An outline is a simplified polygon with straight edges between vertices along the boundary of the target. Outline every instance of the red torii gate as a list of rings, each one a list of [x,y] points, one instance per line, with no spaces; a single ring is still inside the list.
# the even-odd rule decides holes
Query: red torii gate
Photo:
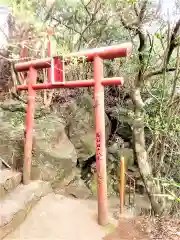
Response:
[[[112,85],[116,84],[123,85],[123,77],[103,78],[103,60],[129,56],[131,54],[132,44],[129,43],[119,45],[102,48],[97,48],[80,52],[72,53],[62,57],[57,56],[25,62],[16,63],[15,68],[17,72],[28,72],[28,82],[24,82],[24,84],[17,86],[18,90],[28,90],[28,99],[25,130],[26,134],[26,139],[24,147],[23,183],[27,185],[30,181],[31,163],[32,153],[33,129],[35,106],[35,100],[36,90],[46,89],[65,88],[88,87],[94,87],[95,114],[96,132],[96,162],[97,174],[98,196],[98,222],[100,225],[104,225],[108,223],[107,187],[106,156],[105,130],[104,89],[104,85]],[[93,62],[94,72],[94,79],[89,80],[65,81],[64,70],[64,66],[71,61],[72,57],[78,57],[81,62],[82,58],[89,62]],[[48,68],[48,83],[36,83],[37,77],[37,69]]]

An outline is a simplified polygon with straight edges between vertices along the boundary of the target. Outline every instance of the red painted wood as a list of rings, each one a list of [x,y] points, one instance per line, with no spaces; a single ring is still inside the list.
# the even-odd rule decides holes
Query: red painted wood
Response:
[[[98,198],[98,222],[100,225],[104,225],[108,224],[108,215],[107,194],[107,181],[106,160],[106,152],[105,131],[105,119],[104,98],[104,87],[102,83],[103,77],[103,60],[99,57],[95,57],[94,62],[94,79],[95,85],[94,85],[95,117],[96,141],[96,164],[97,176]]]
[[[65,83],[54,83],[56,84],[49,83],[33,84],[32,86],[34,90],[50,89],[63,88],[68,88],[85,87],[92,87],[95,85],[95,81],[93,80],[79,80],[77,81],[69,81]],[[120,85],[122,86],[124,82],[123,78],[119,77],[114,77],[116,78],[103,78],[102,83],[102,85]],[[21,90],[27,90],[28,88],[28,86],[26,85],[20,85],[16,87],[18,88],[16,89]]]

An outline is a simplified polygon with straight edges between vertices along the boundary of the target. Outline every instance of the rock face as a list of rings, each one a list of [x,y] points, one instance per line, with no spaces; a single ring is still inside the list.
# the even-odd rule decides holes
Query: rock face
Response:
[[[33,177],[42,179],[47,181],[52,180],[57,178],[63,178],[71,173],[72,169],[76,167],[77,157],[75,149],[73,145],[66,135],[64,121],[58,118],[53,115],[48,115],[44,120],[40,119],[36,121],[35,130],[35,137],[34,144],[35,154],[34,158],[33,163],[34,168],[38,169],[39,166],[39,171],[36,172]]]
[[[134,158],[133,149],[125,147],[125,146],[124,142],[122,138],[118,136],[118,137],[115,138],[115,142],[113,142],[108,146],[107,151],[108,160],[113,163],[117,164],[119,163],[121,158],[124,157],[126,165],[127,168],[132,166],[134,163]]]
[[[52,181],[57,178],[60,179],[69,174],[74,170],[77,161],[77,157],[75,149],[73,145],[68,138],[65,132],[65,126],[63,120],[59,118],[52,114],[47,114],[43,115],[43,111],[37,110],[34,130],[33,149],[32,172],[32,180],[38,179]],[[10,165],[17,169],[22,167],[23,157],[24,131],[24,117],[25,109],[23,105],[13,101],[3,103],[0,109],[0,151],[1,157],[7,161]]]
[[[66,128],[67,134],[69,138],[75,147],[77,154],[78,159],[80,163],[84,162],[85,161],[89,158],[95,155],[95,141],[95,137],[96,139],[95,132],[94,109],[93,105],[93,101],[91,96],[87,94],[83,94],[79,99],[75,100],[74,100],[64,108],[65,107],[60,108],[60,113],[64,116],[67,121],[67,126]],[[106,127],[106,139],[107,141],[111,130],[111,125],[107,115],[105,115]]]
[[[69,104],[61,104],[59,111],[48,111],[36,106],[35,120],[33,140],[32,175],[33,180],[39,179],[47,181],[53,181],[60,180],[72,174],[72,171],[76,170],[77,158],[81,164],[82,163],[95,154],[95,135],[94,112],[92,97],[87,94],[83,94],[79,99],[74,100]],[[24,126],[26,106],[18,101],[9,100],[0,104],[0,156],[16,169],[21,169],[23,164],[24,138]],[[108,139],[110,132],[110,123],[106,115],[106,138]]]
[[[79,173],[77,174],[76,164],[78,159],[80,166],[84,166],[83,162],[95,156],[95,132],[94,111],[92,98],[87,93],[77,99],[73,99],[70,103],[60,105],[59,110],[48,111],[37,106],[36,109],[34,130],[33,137],[32,167],[31,176],[32,180],[39,180],[50,181],[55,189],[63,189],[59,184],[65,180],[63,179],[68,179],[65,184],[68,194],[70,190],[73,195],[81,195],[81,192],[87,191],[87,197],[89,194],[85,186],[81,186],[81,191],[75,194],[73,189],[78,188],[76,182],[72,182]],[[16,101],[9,100],[0,105],[0,157],[7,161],[14,169],[21,169],[23,164],[24,138],[24,125],[26,106]],[[123,139],[119,137],[107,148],[108,172],[108,188],[110,195],[118,192],[119,168],[120,158],[124,156],[128,168],[134,164],[133,150],[129,148],[125,147]],[[106,115],[106,140],[108,140],[111,129],[111,125]],[[90,187],[93,193],[95,192],[94,187],[96,183],[95,177]]]
[[[120,161],[121,157],[124,157],[125,161],[126,171],[126,173],[130,167],[131,169],[134,164],[134,158],[133,151],[132,149],[123,147],[124,144],[122,139],[120,138],[115,140],[117,141],[111,143],[108,147],[107,150],[107,173],[108,191],[108,195],[115,195],[119,194],[119,183],[120,175],[119,177],[120,171]],[[86,180],[87,184],[91,190],[93,195],[97,195],[97,178],[96,173],[92,173],[89,171],[90,172],[84,174],[85,175],[86,174]],[[94,162],[91,166],[91,168],[94,167]]]

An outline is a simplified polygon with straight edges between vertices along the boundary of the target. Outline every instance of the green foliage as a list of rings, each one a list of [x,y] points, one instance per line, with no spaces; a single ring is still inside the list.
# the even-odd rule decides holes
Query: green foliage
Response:
[[[158,39],[162,39],[162,35],[159,33],[155,33],[155,37]]]
[[[17,113],[16,111],[13,116],[10,120],[10,121],[13,127],[14,125],[14,127],[20,125],[21,124],[22,125],[24,121],[24,113],[20,112]]]
[[[128,4],[135,4],[137,1],[138,0],[126,0]]]
[[[160,181],[163,188],[165,188],[165,192],[166,190],[167,194],[161,194],[161,196],[165,197],[169,197],[167,198],[173,201],[177,201],[176,202],[180,203],[180,196],[179,191],[180,187],[180,183],[175,182],[173,179],[165,179],[163,178],[159,179],[155,178],[154,180]],[[173,190],[176,189],[177,189],[178,195],[175,194]]]

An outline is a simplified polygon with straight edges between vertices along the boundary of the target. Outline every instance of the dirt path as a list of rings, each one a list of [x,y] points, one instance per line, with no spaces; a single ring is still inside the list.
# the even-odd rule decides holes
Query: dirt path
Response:
[[[49,194],[40,201],[33,209],[28,216],[24,223],[11,234],[4,239],[7,240],[29,240],[42,240],[40,239],[47,240],[45,239],[54,240],[70,240],[74,239],[83,240],[98,240],[102,239],[109,240],[124,240],[126,239],[131,240],[137,238],[131,238],[134,237],[139,236],[133,228],[132,224],[128,221],[128,222],[121,223],[121,227],[116,231],[117,222],[111,222],[108,226],[104,227],[100,227],[97,223],[96,217],[97,211],[96,207],[97,203],[96,201],[93,201],[68,198],[64,196],[53,194]],[[111,232],[115,232],[108,236],[106,235]],[[139,237],[138,240],[142,240]],[[131,230],[129,235],[129,230]],[[127,238],[123,237],[127,236]]]
[[[104,238],[104,240],[180,240],[180,221],[179,219],[167,218],[157,218],[145,216],[140,216],[133,219],[125,218],[127,219],[120,219],[118,228],[113,232]]]
[[[103,238],[105,234],[102,228],[97,225],[95,217],[96,210],[95,208],[93,212],[89,210],[87,206],[81,202],[75,199],[67,198],[60,195],[50,194],[43,198],[33,209],[27,218],[21,226],[14,232],[5,238],[5,240],[29,240],[42,240],[70,240],[74,239],[83,240],[99,240]]]
[[[11,234],[4,239],[7,240],[70,240],[74,239],[83,240],[102,240],[100,239],[109,240],[143,240],[158,239],[156,238],[149,238],[148,236],[150,232],[147,227],[149,223],[149,219],[145,224],[143,217],[134,219],[129,217],[127,218],[120,219],[119,223],[119,227],[116,228],[118,222],[112,222],[106,227],[100,227],[97,223],[96,216],[97,212],[96,205],[97,205],[96,201],[75,199],[70,198],[60,195],[53,194],[49,194],[40,201],[33,209],[28,216],[24,223]],[[178,240],[180,239],[177,234],[175,238],[157,238],[163,240]]]
[[[148,232],[147,234],[146,229],[143,229],[141,223],[139,222],[137,222],[132,219],[122,219],[119,221],[119,225],[117,229],[116,230],[105,237],[104,240],[150,240],[149,236],[148,238]]]

